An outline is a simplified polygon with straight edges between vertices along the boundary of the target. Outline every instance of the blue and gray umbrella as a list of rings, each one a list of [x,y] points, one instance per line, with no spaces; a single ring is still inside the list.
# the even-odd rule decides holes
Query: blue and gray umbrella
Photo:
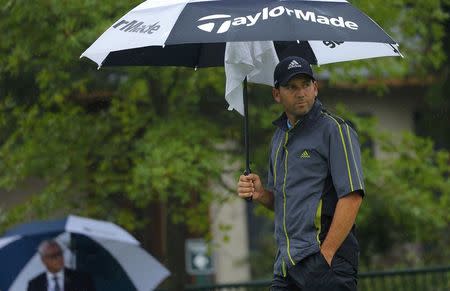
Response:
[[[224,66],[227,74],[226,98],[230,105],[245,117],[244,126],[246,145],[246,172],[250,172],[249,165],[248,125],[246,81],[272,85],[272,74],[278,59],[293,55],[300,56],[317,65],[354,60],[388,56],[401,56],[396,42],[387,34],[369,17],[345,0],[153,0],[149,0],[142,3],[120,18],[97,39],[81,56],[92,60],[100,66],[181,66],[194,68]],[[239,96],[233,96],[233,91],[238,91]]]
[[[122,228],[110,222],[95,220],[71,215],[62,220],[39,221],[20,225],[6,232],[5,236],[0,239],[0,290],[17,291],[25,291],[29,280],[45,270],[37,250],[38,245],[45,239],[54,239],[59,242],[64,251],[65,263],[67,267],[90,273],[94,279],[97,290],[112,290],[123,291],[130,290],[147,291],[152,290],[169,275],[168,270],[142,248],[137,240]]]

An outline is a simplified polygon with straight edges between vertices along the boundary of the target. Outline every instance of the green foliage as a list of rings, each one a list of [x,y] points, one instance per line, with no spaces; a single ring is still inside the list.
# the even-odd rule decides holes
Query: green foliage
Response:
[[[212,193],[208,190],[208,183],[219,175],[221,167],[217,164],[218,154],[213,148],[218,139],[211,134],[218,131],[205,121],[197,120],[192,116],[178,117],[173,119],[156,122],[136,145],[136,149],[133,153],[132,160],[134,166],[131,173],[131,180],[127,187],[130,199],[136,206],[143,207],[151,201],[160,201],[166,203],[175,221],[179,223],[184,222],[193,228],[199,228],[204,234],[208,229],[208,207],[213,197]],[[178,203],[173,206],[171,202],[175,199]]]

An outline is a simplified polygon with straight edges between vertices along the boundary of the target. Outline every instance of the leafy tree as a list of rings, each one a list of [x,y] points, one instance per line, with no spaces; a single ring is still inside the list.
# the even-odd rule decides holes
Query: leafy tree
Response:
[[[450,137],[448,133],[450,130],[450,101],[448,97],[448,93],[450,89],[450,58],[448,57],[448,53],[450,50],[450,35],[447,31],[450,31],[450,18],[447,18],[444,24],[447,34],[443,40],[443,47],[445,52],[447,52],[447,58],[442,67],[438,71],[432,72],[430,77],[437,80],[430,87],[424,106],[418,117],[418,133],[422,136],[426,136],[431,138],[435,141],[438,148],[450,148]],[[444,10],[448,15],[450,12],[450,5],[448,2],[444,6]],[[436,122],[440,124],[440,126],[435,126]]]

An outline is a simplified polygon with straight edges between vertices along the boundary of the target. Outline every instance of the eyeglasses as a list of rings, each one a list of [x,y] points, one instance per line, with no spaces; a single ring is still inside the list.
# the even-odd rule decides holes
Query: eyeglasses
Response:
[[[46,258],[51,259],[56,259],[62,257],[63,254],[62,251],[58,251],[58,252],[47,254],[42,255]]]

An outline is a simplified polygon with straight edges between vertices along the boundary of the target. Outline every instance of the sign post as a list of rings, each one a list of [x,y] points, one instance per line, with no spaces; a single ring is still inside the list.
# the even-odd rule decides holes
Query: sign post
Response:
[[[209,275],[214,273],[214,264],[212,255],[208,252],[208,248],[206,242],[202,239],[187,239],[185,244],[186,264],[186,270],[189,275],[197,276],[202,275]]]

